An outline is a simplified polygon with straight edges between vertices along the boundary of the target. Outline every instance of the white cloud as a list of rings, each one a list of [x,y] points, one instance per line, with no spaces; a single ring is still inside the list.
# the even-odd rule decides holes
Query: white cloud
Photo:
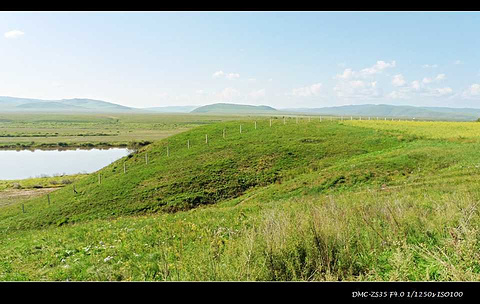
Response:
[[[397,90],[393,91],[387,95],[389,98],[396,99],[408,99],[413,98],[414,94],[418,94],[424,96],[443,97],[441,96],[451,95],[453,92],[452,88],[448,87],[438,88],[433,88],[427,85],[443,80],[446,78],[445,74],[439,74],[434,78],[424,78],[421,82],[417,80],[412,81],[410,84],[399,88]]]
[[[413,81],[411,83],[411,88],[415,90],[419,90],[421,86],[420,82],[417,80]]]
[[[436,68],[439,66],[436,64],[431,64],[433,65],[425,64],[421,66],[423,67],[421,68]]]
[[[470,89],[470,93],[473,95],[480,95],[480,84],[474,84],[472,85],[471,85]]]
[[[384,70],[388,68],[392,68],[396,66],[396,62],[394,61],[393,61],[390,63],[389,63],[382,61],[377,61],[377,63],[371,67],[363,69],[360,71],[360,75],[363,77],[365,77],[380,73]]]
[[[435,79],[438,81],[444,80],[446,77],[446,75],[444,74],[438,74]]]
[[[388,98],[395,99],[408,99],[410,97],[408,93],[404,90],[397,90],[390,92],[387,96]]]
[[[480,84],[475,84],[477,83],[473,84],[467,89],[462,93],[462,97],[465,98],[469,99],[470,98],[479,98],[480,96]]]
[[[266,91],[265,89],[261,89],[259,90],[253,91],[249,93],[249,97],[254,98],[252,99],[256,99],[261,98],[266,96]]]
[[[10,39],[14,39],[24,35],[25,33],[19,30],[11,30],[13,31],[9,31],[5,33],[4,34],[5,38]]]
[[[399,87],[403,86],[407,83],[406,82],[403,75],[402,74],[398,74],[393,76],[392,83],[394,86]]]
[[[464,63],[460,60],[455,60],[453,63],[457,65],[463,64]]]
[[[433,82],[433,79],[431,78],[423,78],[422,82],[426,84]]]
[[[383,61],[378,61],[371,67],[365,68],[361,70],[358,72],[355,71],[350,68],[346,68],[343,72],[342,74],[338,74],[334,77],[337,79],[343,80],[347,80],[355,78],[366,78],[372,76],[376,74],[382,73],[382,71],[388,68],[392,68],[396,66],[396,62],[394,60],[390,63]]]
[[[370,82],[359,80],[353,80],[351,81],[342,81],[338,83],[333,89],[338,97],[350,99],[361,99],[376,98],[382,95],[381,91],[377,87],[377,81]]]
[[[367,81],[365,80],[383,72],[384,70],[396,67],[396,61],[386,62],[379,59],[373,66],[362,69],[359,71],[355,71],[350,68],[345,68],[342,74],[338,74],[333,78],[339,80],[333,89],[337,96],[338,97],[350,99],[355,98],[364,99],[382,97],[382,90],[377,85],[378,81]],[[405,82],[402,75],[399,74],[394,76],[393,84],[400,86],[405,84]]]
[[[361,88],[365,87],[365,83],[363,81],[359,80],[353,80],[355,81],[351,81],[350,84],[352,88]]]
[[[233,88],[229,87],[227,87],[219,93],[218,92],[217,97],[223,100],[230,100],[234,98],[239,97],[240,95],[239,91]]]
[[[318,96],[320,93],[322,88],[322,84],[321,83],[317,83],[309,86],[297,88],[293,89],[291,93],[287,94],[288,95],[299,96],[303,97]]]
[[[221,70],[214,72],[212,76],[214,78],[220,78],[225,77],[227,79],[231,80],[239,78],[241,76],[237,73],[226,73]]]
[[[437,82],[445,79],[446,77],[446,75],[444,74],[439,74],[434,78],[423,78],[422,82],[426,84],[432,83],[433,82]]]
[[[453,91],[450,87],[446,87],[444,88],[427,88],[423,95],[430,96],[439,97],[449,95],[453,93]]]
[[[409,99],[411,98],[411,94],[409,90],[407,90],[404,88],[390,92],[387,96],[387,98],[394,99]]]
[[[226,78],[230,80],[236,79],[240,77],[241,76],[237,73],[230,73],[226,75]]]
[[[409,85],[405,85],[393,91],[387,95],[388,98],[395,99],[409,99],[411,98],[413,93],[417,91],[417,93],[421,91],[423,85],[417,80],[413,80]]]
[[[213,73],[212,77],[214,78],[218,78],[224,76],[225,74],[224,72],[220,70],[221,71],[218,71],[214,73]]]
[[[353,78],[356,74],[352,69],[348,68],[347,69],[346,68],[342,74],[337,74],[336,77],[338,79],[349,79]]]

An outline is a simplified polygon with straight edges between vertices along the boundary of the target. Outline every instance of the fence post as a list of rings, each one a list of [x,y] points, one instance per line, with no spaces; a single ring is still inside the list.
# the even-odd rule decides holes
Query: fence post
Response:
[[[190,149],[190,140],[187,140],[187,148]]]
[[[148,152],[146,152],[145,155],[145,161],[147,165],[148,163]]]
[[[255,129],[257,129],[257,122],[255,120]]]
[[[169,146],[167,146],[167,157],[169,157]]]
[[[50,205],[50,196],[51,195],[47,194],[48,205]]]
[[[284,126],[286,123],[285,117],[284,116]]]
[[[205,139],[206,137],[206,144],[208,144],[208,135],[207,133]]]
[[[25,213],[24,204],[22,202],[22,212]]]
[[[226,136],[226,129],[223,129],[223,137],[225,140]]]
[[[272,125],[272,119],[270,119],[270,128]]]
[[[101,175],[99,172],[98,177],[98,183],[101,184]]]
[[[240,135],[242,132],[242,125],[240,125]]]
[[[126,162],[124,162],[123,165],[123,172],[126,173]]]

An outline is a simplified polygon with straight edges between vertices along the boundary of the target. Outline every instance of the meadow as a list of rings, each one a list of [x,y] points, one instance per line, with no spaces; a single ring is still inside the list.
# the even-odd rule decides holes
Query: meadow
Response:
[[[152,142],[190,129],[197,126],[236,118],[231,116],[201,115],[159,114],[66,114],[12,113],[0,114],[0,149],[60,149],[106,147],[125,147],[134,142]]]
[[[50,204],[44,195],[0,206],[0,280],[29,280],[136,281],[151,280],[252,281],[327,280],[332,281],[459,281],[480,279],[480,218],[478,212],[480,163],[479,156],[480,123],[453,122],[349,121],[306,119],[263,117],[236,117],[195,127],[154,142],[94,173],[82,176],[50,193]]]
[[[30,198],[40,196],[64,186],[70,184],[77,179],[81,178],[83,174],[77,174],[73,175],[69,175],[65,176],[61,175],[57,176],[49,176],[16,180],[0,180],[0,207],[11,204],[20,202]]]

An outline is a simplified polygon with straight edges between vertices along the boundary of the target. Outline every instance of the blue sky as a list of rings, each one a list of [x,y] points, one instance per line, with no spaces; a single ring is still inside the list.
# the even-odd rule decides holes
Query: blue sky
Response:
[[[77,98],[93,98],[136,107],[179,105],[199,105],[221,102],[268,105],[280,108],[297,107],[318,107],[354,104],[381,104],[430,106],[471,107],[480,108],[480,13],[472,12],[0,12],[0,96],[9,96],[48,99]]]

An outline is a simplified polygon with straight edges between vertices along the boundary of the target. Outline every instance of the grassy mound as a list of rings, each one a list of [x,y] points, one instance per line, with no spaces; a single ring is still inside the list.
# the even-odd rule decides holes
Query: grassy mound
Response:
[[[240,196],[249,190],[276,183],[283,183],[307,172],[317,171],[353,157],[399,146],[403,142],[397,138],[385,136],[372,130],[344,126],[335,123],[303,122],[296,124],[295,119],[284,125],[282,120],[276,120],[270,128],[269,120],[257,121],[257,130],[253,121],[231,122],[205,126],[180,134],[144,147],[132,154],[62,189],[50,194],[51,204],[45,196],[25,203],[25,213],[19,212],[18,206],[2,210],[0,228],[19,229],[36,228],[52,225],[60,225],[88,220],[163,211],[174,212],[215,203]],[[332,181],[327,188],[337,183]]]

